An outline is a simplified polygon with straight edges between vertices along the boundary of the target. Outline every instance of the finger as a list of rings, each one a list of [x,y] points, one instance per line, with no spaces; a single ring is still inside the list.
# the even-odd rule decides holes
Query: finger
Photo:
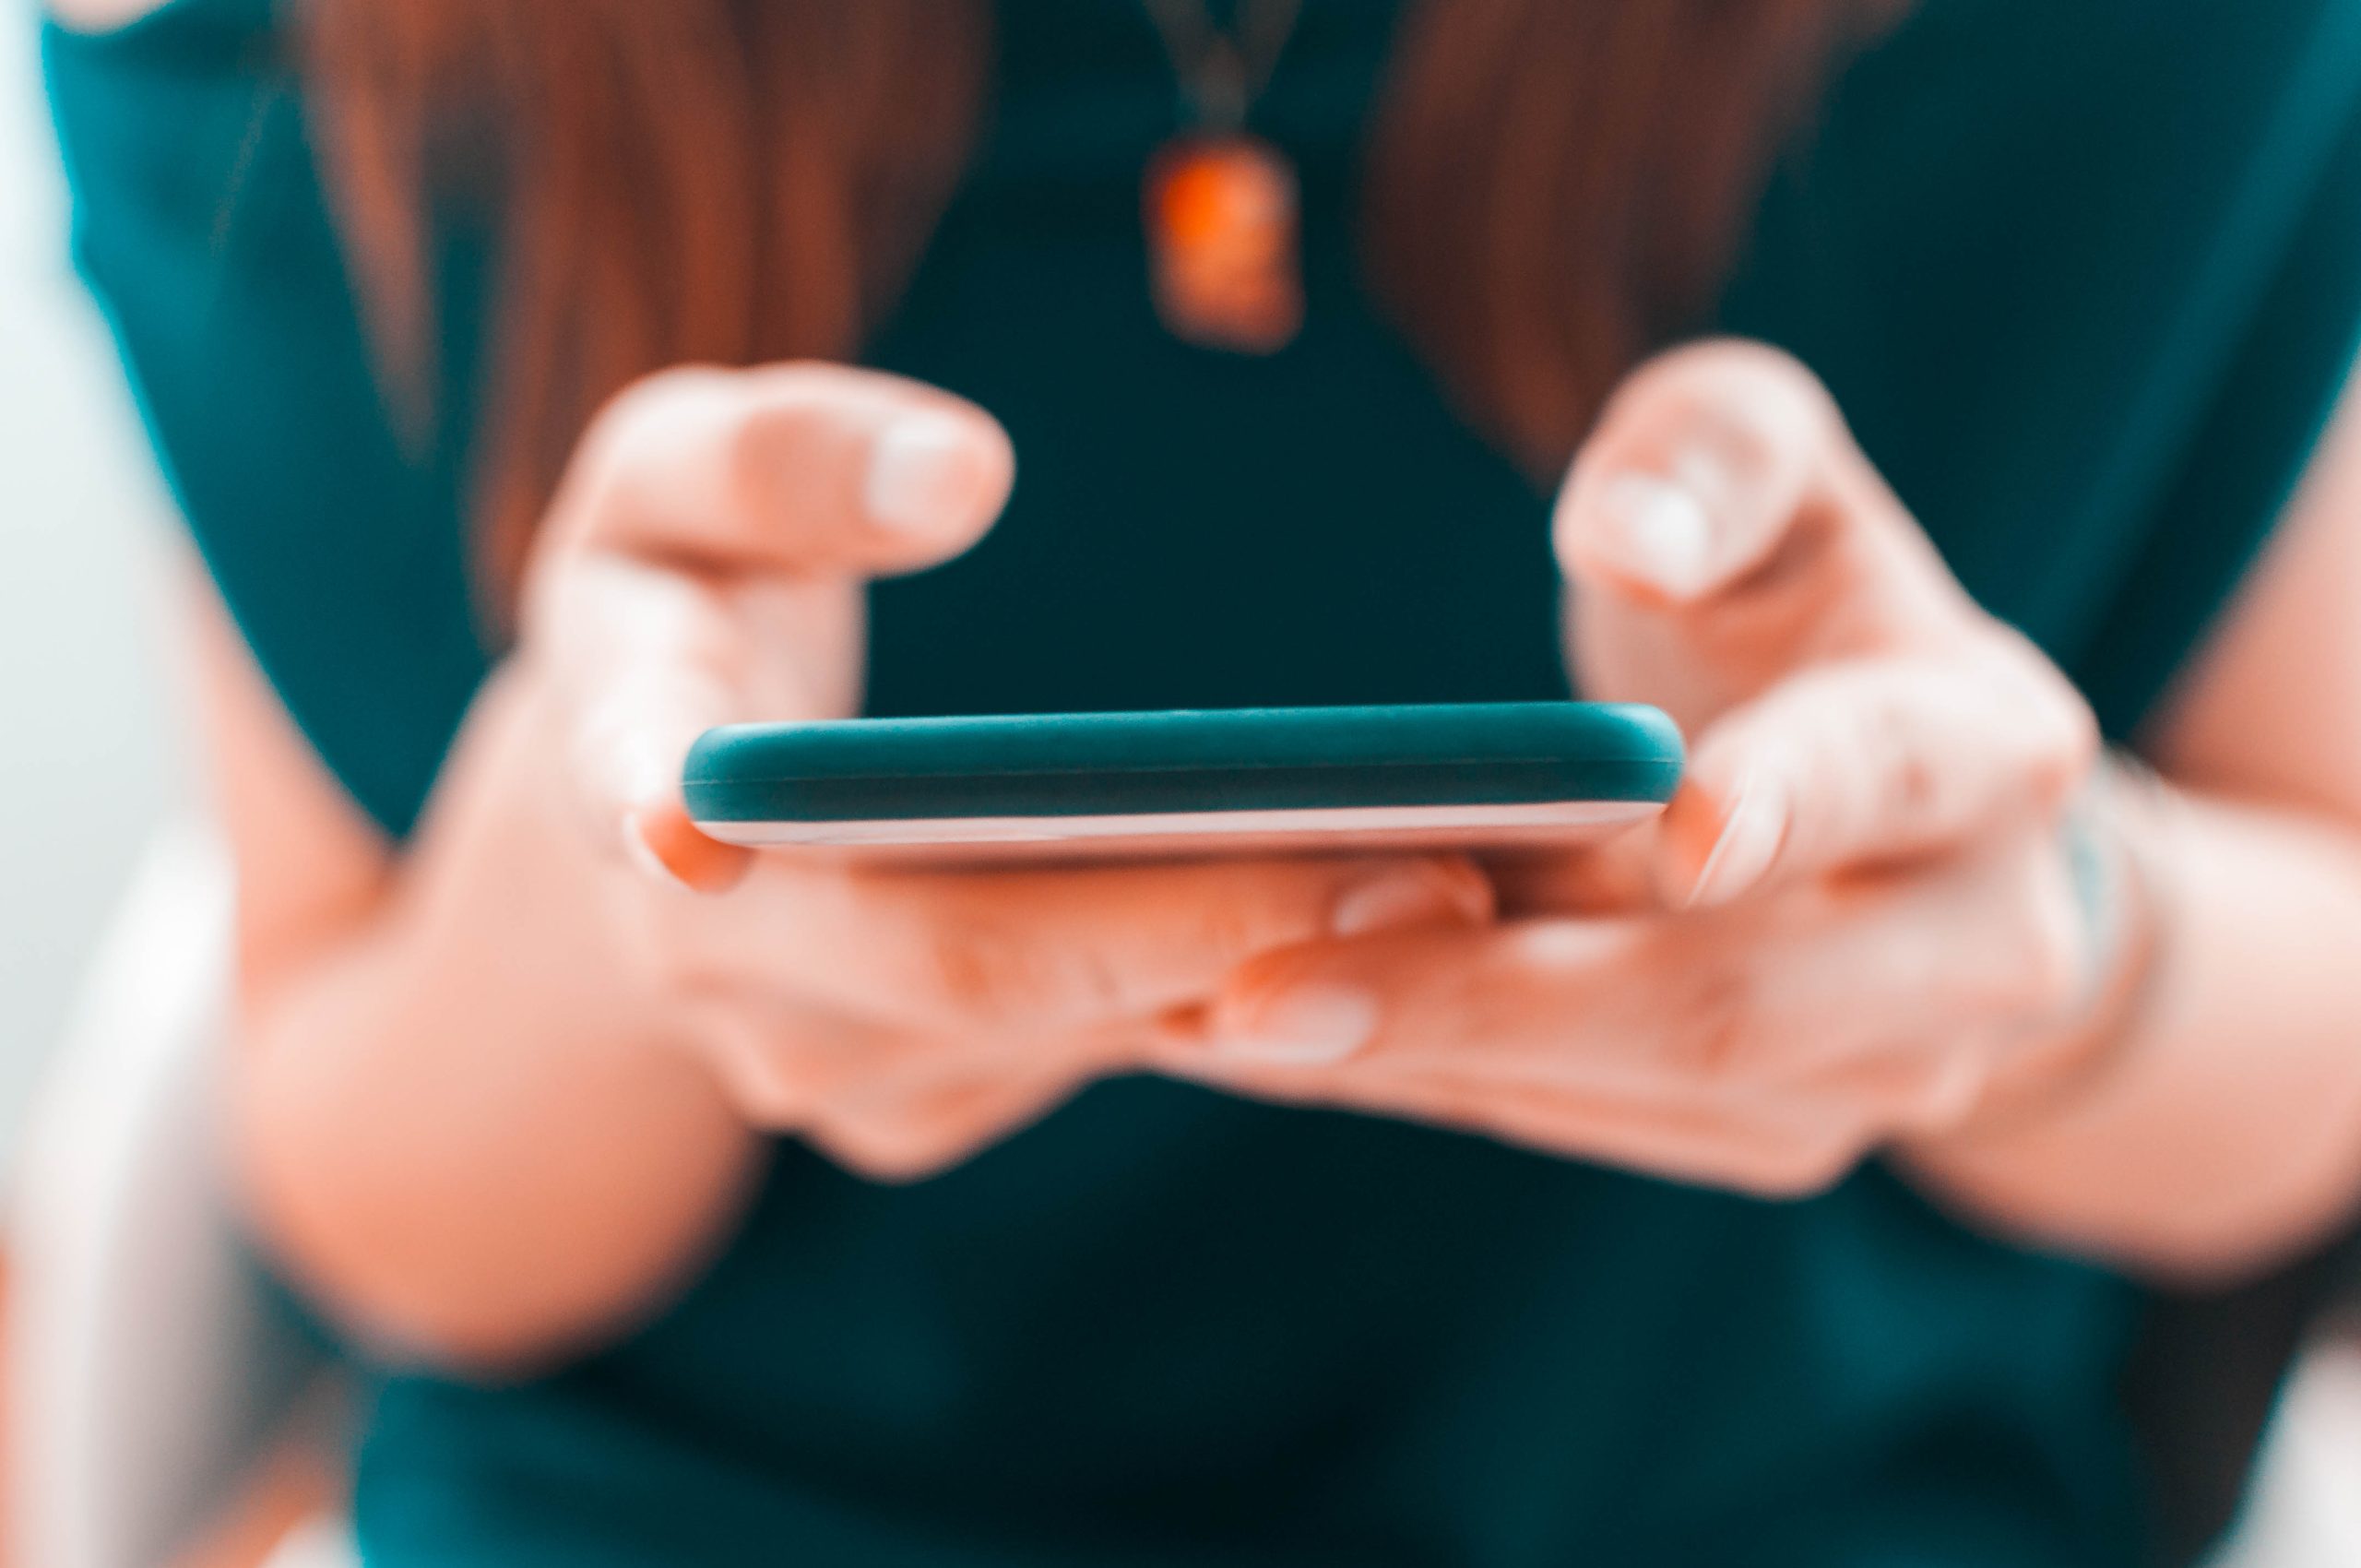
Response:
[[[1776,972],[1791,945],[1802,953],[1797,970],[1818,978],[1810,939],[1701,934],[1698,923],[1654,919],[1548,919],[1477,930],[1435,930],[1302,945],[1269,954],[1239,968],[1215,1001],[1197,1054],[1216,1059],[1383,1075],[1442,1074],[1513,1095],[1541,1086],[1636,1102],[1678,1107],[1754,1093],[1859,1052],[1865,1028],[1851,1010],[1827,1008],[1821,987],[1783,983]]]
[[[1777,1186],[1830,1178],[1870,1143],[1959,1125],[2032,1039],[2049,1038],[2084,968],[2071,891],[2057,857],[2021,852],[1961,859],[1943,868],[1780,901],[1785,920],[1712,915],[1653,921],[1550,921],[1522,928],[1409,933],[1287,950],[1243,966],[1196,1037],[1177,1032],[1159,1044],[1161,1070],[1273,1098],[1391,1111],[1667,1173]]]
[[[1740,1037],[1697,1026],[1692,999],[1658,982],[1649,986],[1656,1028],[1584,1029],[1581,1019],[1607,1011],[1629,1019],[1607,989],[1579,1002],[1510,988],[1526,1028],[1486,1036],[1463,1023],[1438,1039],[1418,1039],[1411,1031],[1433,1026],[1433,1011],[1415,1000],[1427,982],[1416,980],[1381,1004],[1382,1024],[1364,1048],[1342,1059],[1273,1051],[1266,1024],[1237,1021],[1234,994],[1198,1036],[1171,1035],[1158,1044],[1153,1065],[1169,1075],[1266,1099],[1397,1114],[1668,1176],[1768,1192],[1811,1191],[1836,1178],[1872,1143],[1957,1125],[1984,1097],[2001,1057],[1978,1013],[1939,1042],[1925,1039],[1917,1017],[1881,1016],[1895,1033],[1880,1039],[1863,1030],[1824,1030],[1830,979],[1869,959],[1901,957],[1904,979],[1916,980],[1929,967],[1894,951],[1883,921],[1862,923],[1870,949],[1840,942],[1816,953],[1818,978],[1761,999],[1757,1028]],[[1910,988],[1911,1003],[1942,1008],[1950,999],[1942,986]],[[1280,969],[1301,956],[1289,953],[1249,968]],[[1498,990],[1504,979],[1489,973],[1473,982]],[[1481,936],[1457,945],[1497,945],[1497,938]],[[1384,967],[1404,969],[1398,954]]]
[[[861,614],[858,588],[841,581],[778,580],[735,586],[625,558],[586,554],[568,562],[542,581],[540,623],[520,656],[545,669],[574,793],[592,834],[627,852],[652,873],[706,893],[729,886],[751,865],[750,852],[709,839],[692,826],[681,791],[681,766],[692,744],[706,729],[755,715],[780,721],[839,716],[852,705],[858,685]]]
[[[1253,861],[991,873],[843,872],[773,856],[763,858],[737,894],[701,911],[688,948],[733,970],[729,984],[791,980],[816,999],[858,1016],[896,1020],[919,1029],[1018,1031],[1080,1028],[1147,1016],[1209,998],[1228,972],[1256,954],[1321,937],[1489,920],[1491,888],[1473,864],[1454,857]]]
[[[2053,823],[2096,765],[2100,742],[2091,710],[2070,685],[2014,634],[1996,628],[1961,653],[1935,658],[1866,660],[1807,668],[1714,722],[1695,742],[1682,789],[1666,814],[1655,847],[1659,885],[1667,902],[1680,909],[1726,903],[1766,885],[1847,870],[1894,864],[1956,847],[1998,825]]]
[[[850,1084],[912,1074],[912,1043],[898,1031],[873,1028],[819,1008],[750,1007],[739,999],[691,998],[677,1002],[676,1025],[715,1073],[735,1108],[753,1126],[778,1134],[804,1126]]]
[[[1638,913],[1659,908],[1654,874],[1655,828],[1652,824],[1643,829],[1621,833],[1601,843],[1567,853],[1518,851],[1483,857],[1483,864],[1504,918],[1520,919],[1545,915]]]
[[[524,647],[563,673],[575,709],[575,761],[594,821],[650,871],[703,892],[723,889],[744,873],[750,856],[699,834],[679,799],[678,767],[695,737],[713,725],[753,717],[785,719],[848,711],[860,679],[858,578],[931,564],[973,544],[1005,503],[1014,457],[999,425],[970,404],[912,381],[836,366],[797,363],[752,371],[682,370],[651,378],[624,394],[599,418],[563,488],[526,583]],[[755,701],[755,683],[785,687]]]
[[[1082,1081],[1070,1075],[1036,1074],[1014,1077],[974,1080],[896,1099],[830,1110],[814,1118],[806,1135],[831,1158],[874,1182],[912,1182],[954,1168],[1040,1120],[1079,1090]]]
[[[2011,849],[1898,878],[1792,893],[1766,910],[1719,911],[1674,919],[1547,920],[1471,930],[1441,929],[1301,944],[1243,964],[1221,990],[1207,1027],[1203,1054],[1280,1064],[1444,1071],[1499,1081],[1683,1102],[1699,1092],[1746,1092],[1789,1084],[1891,1051],[1896,1042],[1978,1039],[1998,1029],[2024,1030],[2068,1013],[2086,966],[2087,940],[2060,857]]]
[[[678,1003],[681,1027],[698,1041],[749,1119],[774,1131],[798,1127],[825,1118],[885,1117],[927,1102],[977,1099],[977,1091],[1004,1084],[1052,1080],[1070,1083],[1139,1065],[1145,1026],[1133,1023],[1103,1031],[1005,1036],[976,1032],[941,1037],[865,1023],[825,1008],[779,1002],[768,996],[692,996]]]
[[[1688,915],[1667,927],[1700,926],[1705,941],[1693,951],[1672,950],[1659,973],[1704,970],[1744,1022],[1710,1052],[1678,1039],[1661,1054],[1674,1062],[1712,1062],[1733,1085],[1788,1089],[1834,1083],[1888,1087],[1900,1100],[1909,1099],[1909,1086],[1942,1077],[1957,1061],[1978,1063],[1979,1077],[2006,1058],[2010,1043],[2050,1038],[2090,990],[2094,940],[2061,848],[2034,838],[1923,863],[1902,874],[1857,876],[1791,891],[1762,907]],[[1676,1032],[1680,1010],[1666,1007]]]
[[[815,1136],[837,1157],[880,1180],[910,1180],[956,1165],[1046,1116],[1097,1078],[1141,1065],[1146,1031],[1140,1024],[1129,1024],[1058,1038],[1050,1045],[1029,1039],[1019,1051],[967,1049],[942,1040],[924,1047],[915,1071],[896,1086],[840,1094],[828,1102],[814,1122]]]
[[[1933,552],[1858,449],[1826,389],[1795,360],[1760,344],[1719,340],[1673,351],[1639,371],[1617,395],[1573,464],[1559,503],[1554,534],[1560,559],[1573,582],[1685,618],[1712,609],[1714,617],[1690,627],[1735,658],[1808,647],[1843,650],[1887,631],[1910,631],[1927,610],[1955,607],[1960,599]]]
[[[1224,984],[1210,1015],[1205,1044],[1211,1055],[1295,1068],[1348,1063],[1418,1069],[1468,1067],[1480,1059],[1494,1068],[1526,1076],[1576,1069],[1596,1083],[1639,1081],[1661,1071],[1645,1058],[1667,1008],[1660,1000],[1637,1004],[1657,980],[1659,921],[1610,919],[1558,919],[1473,929],[1442,929],[1308,943],[1266,954],[1240,966]]]
[[[1015,473],[1013,448],[999,424],[973,404],[915,381],[840,365],[796,363],[742,371],[688,369],[654,376],[625,392],[599,416],[558,497],[551,548],[605,551],[711,572],[770,571],[871,576],[919,569],[961,552],[980,538],[1004,505]]]

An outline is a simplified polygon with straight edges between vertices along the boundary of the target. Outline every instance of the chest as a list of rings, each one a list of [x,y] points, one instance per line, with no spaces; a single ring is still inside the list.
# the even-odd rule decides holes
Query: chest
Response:
[[[871,707],[884,713],[1508,698],[1560,693],[1555,577],[1547,545],[1547,498],[1462,422],[1369,295],[1356,229],[1362,144],[1387,50],[1393,6],[1311,4],[1254,113],[1254,127],[1284,150],[1301,180],[1304,327],[1279,352],[1251,355],[1193,346],[1167,332],[1154,307],[1140,183],[1159,145],[1185,123],[1184,98],[1142,6],[1038,2],[1003,6],[997,113],[977,164],[871,359],[972,398],[1007,424],[1020,455],[1017,491],[1000,526],[968,558],[873,595]]]

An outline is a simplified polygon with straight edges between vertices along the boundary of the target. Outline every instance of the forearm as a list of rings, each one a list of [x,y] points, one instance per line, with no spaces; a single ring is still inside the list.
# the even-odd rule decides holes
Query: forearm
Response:
[[[580,891],[548,874],[550,837],[577,827],[478,802],[470,817],[433,824],[382,910],[250,998],[233,1083],[235,1154],[254,1220],[294,1277],[357,1336],[391,1354],[499,1372],[549,1359],[609,1336],[654,1305],[698,1265],[735,1214],[753,1171],[759,1146],[691,1057],[650,1037],[658,1017],[608,956],[549,935],[584,926],[552,905]],[[483,747],[533,742],[479,721],[453,764],[458,773],[479,765]],[[497,896],[498,910],[458,907]]]
[[[2106,1258],[2138,1271],[2210,1279],[2255,1270],[2315,1242],[2361,1207],[2361,828],[2166,790],[2121,792],[2120,819],[2154,904],[2155,963],[2102,1053],[2049,1102],[1999,1109],[1990,1124],[1907,1151],[1906,1162],[1937,1193],[1973,1216],[2022,1237]]]

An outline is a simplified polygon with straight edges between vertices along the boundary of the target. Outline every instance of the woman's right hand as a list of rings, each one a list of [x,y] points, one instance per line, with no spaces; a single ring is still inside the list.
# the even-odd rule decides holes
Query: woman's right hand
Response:
[[[1042,1112],[1091,1076],[1136,1063],[1160,1021],[1202,1004],[1244,958],[1326,934],[1489,917],[1489,885],[1468,863],[1437,857],[990,872],[863,871],[790,853],[753,854],[703,838],[685,819],[677,779],[690,742],[716,723],[844,717],[859,706],[866,579],[935,565],[973,545],[1005,505],[1015,466],[1005,433],[974,405],[912,381],[843,367],[796,363],[751,371],[682,370],[652,378],[616,399],[584,442],[528,571],[515,675],[533,696],[587,852],[604,861],[595,898],[653,1032],[694,1054],[752,1125],[806,1135],[845,1163],[876,1176],[912,1177],[953,1162]]]

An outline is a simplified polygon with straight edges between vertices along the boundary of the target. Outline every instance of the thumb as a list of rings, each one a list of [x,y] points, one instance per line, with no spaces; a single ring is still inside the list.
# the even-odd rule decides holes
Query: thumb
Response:
[[[1571,581],[1593,597],[1649,617],[1653,639],[1708,663],[1717,683],[1745,690],[1807,659],[1909,646],[1927,633],[1965,625],[1971,608],[1938,556],[1856,444],[1830,396],[1805,366],[1762,344],[1716,340],[1676,350],[1640,369],[1620,389],[1573,464],[1557,508],[1554,542]]]
[[[728,721],[839,717],[852,708],[860,683],[860,582],[871,576],[919,569],[961,552],[989,529],[1013,484],[1014,457],[1004,432],[982,410],[917,382],[838,366],[799,363],[751,371],[681,370],[653,377],[624,393],[597,420],[563,486],[524,588],[522,653],[541,665],[561,696],[574,737],[573,771],[595,824],[643,864],[698,890],[727,887],[750,862],[746,852],[708,839],[691,825],[680,795],[679,767],[703,730]]]
[[[1659,886],[1677,906],[1727,903],[1762,883],[1900,862],[1952,848],[1995,823],[2046,821],[2058,817],[2095,765],[2099,737],[2089,708],[2062,675],[2015,634],[1999,634],[1958,657],[1841,661],[1810,669],[1720,718],[1697,740],[1688,778],[1661,823],[1656,860]]]
[[[750,851],[710,839],[692,826],[682,793],[682,765],[696,738],[714,726],[756,719],[781,721],[842,717],[856,705],[862,612],[860,585],[848,578],[736,584],[613,557],[581,556],[556,568],[546,581],[541,638],[525,656],[543,664],[569,737],[568,774],[594,837],[623,850],[645,870],[701,892],[725,890],[752,864]]]
[[[619,396],[595,421],[556,497],[548,550],[592,550],[663,561],[702,571],[876,576],[922,569],[962,552],[983,536],[1005,504],[1015,475],[1013,447],[997,421],[967,401],[912,380],[839,365],[796,363],[742,371],[684,368],[648,378]]]

